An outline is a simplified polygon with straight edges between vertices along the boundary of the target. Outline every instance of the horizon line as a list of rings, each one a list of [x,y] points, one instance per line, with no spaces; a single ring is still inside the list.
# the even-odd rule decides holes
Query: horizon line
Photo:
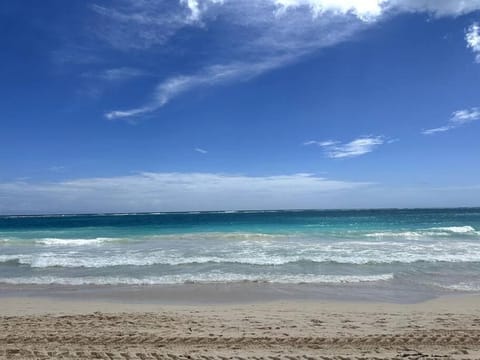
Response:
[[[470,210],[475,209],[480,209],[480,205],[478,206],[466,206],[444,207],[394,207],[360,208],[301,208],[279,209],[237,209],[215,210],[196,210],[174,211],[159,211],[137,212],[103,212],[93,213],[89,212],[67,213],[44,213],[30,214],[22,213],[0,214],[0,218],[17,217],[38,217],[83,216],[122,216],[145,215],[183,214],[187,215],[202,214],[218,214],[241,213],[255,213],[278,212],[296,212],[319,211],[323,212],[334,211],[367,211],[406,210],[443,210],[466,209]]]

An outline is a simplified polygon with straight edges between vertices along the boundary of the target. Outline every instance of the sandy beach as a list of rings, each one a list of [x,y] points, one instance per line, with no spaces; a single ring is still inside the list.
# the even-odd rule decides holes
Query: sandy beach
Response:
[[[10,296],[0,298],[0,359],[248,359],[428,359],[433,358],[460,359],[480,359],[480,296],[464,296],[444,297],[413,304],[340,301],[273,301],[269,302],[177,305],[149,302],[140,303],[86,300],[81,301],[70,298],[58,298]]]

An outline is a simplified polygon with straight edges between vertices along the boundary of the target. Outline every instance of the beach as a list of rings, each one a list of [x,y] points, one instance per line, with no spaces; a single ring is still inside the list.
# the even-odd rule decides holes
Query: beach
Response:
[[[340,360],[435,359],[480,360],[480,0],[157,0],[31,1],[0,0],[1,81],[0,160],[0,360]]]
[[[442,297],[417,303],[404,304],[366,301],[327,301],[319,299],[315,301],[290,300],[241,302],[231,299],[227,302],[195,304],[194,298],[187,304],[161,303],[152,298],[134,301],[82,300],[82,294],[72,290],[71,297],[24,296],[10,294],[0,298],[0,359],[273,359],[476,359],[480,358],[480,295],[467,295]],[[213,300],[216,292],[211,292]]]
[[[480,359],[480,209],[410,209],[314,211],[260,211],[187,213],[0,216],[0,359],[325,359]]]

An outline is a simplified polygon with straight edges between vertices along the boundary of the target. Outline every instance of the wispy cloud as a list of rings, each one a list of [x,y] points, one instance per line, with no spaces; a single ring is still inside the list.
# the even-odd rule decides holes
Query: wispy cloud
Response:
[[[310,140],[303,143],[303,145],[307,146],[312,145],[316,145],[322,147],[326,147],[335,145],[339,143],[338,141],[329,140],[323,141]]]
[[[438,133],[445,132],[457,128],[461,126],[475,121],[480,120],[480,108],[474,107],[475,108],[460,110],[453,112],[451,117],[446,125],[436,128],[429,129],[421,131],[423,135],[432,135]]]
[[[127,176],[96,178],[88,178],[66,181],[43,183],[36,183],[21,181],[0,184],[0,213],[13,213],[72,212],[177,211],[200,210],[242,209],[269,209],[317,207],[334,207],[339,205],[333,200],[344,193],[372,185],[372,183],[331,180],[309,174],[301,174],[266,176],[254,176],[207,173],[141,173]]]
[[[113,109],[104,115],[109,119],[126,119],[156,111],[178,96],[205,86],[216,86],[249,79],[294,62],[320,49],[337,44],[348,39],[378,20],[398,13],[411,12],[425,12],[437,17],[446,16],[456,16],[480,9],[480,0],[463,1],[451,0],[436,1],[432,0],[257,0],[245,1],[223,0],[180,0],[176,2],[147,0],[121,0],[112,7],[93,5],[92,10],[102,18],[101,25],[97,27],[97,35],[116,49],[127,51],[131,50],[148,51],[158,54],[158,48],[172,48],[182,41],[172,44],[178,32],[204,32],[213,23],[221,23],[225,30],[218,34],[211,32],[219,46],[207,55],[198,59],[199,66],[190,68],[188,72],[168,76],[156,86],[145,103],[126,109]]]
[[[193,150],[195,151],[202,154],[206,154],[209,152],[206,150],[198,147]]]
[[[98,99],[106,92],[110,90],[113,86],[118,88],[130,81],[147,78],[148,77],[153,77],[153,74],[148,71],[133,67],[113,67],[111,68],[106,68],[99,70],[91,70],[80,73],[81,85],[78,90],[78,93],[83,96],[87,96],[93,99]]]
[[[90,8],[101,18],[95,30],[98,37],[103,40],[116,49],[125,50],[139,50],[161,45],[168,41],[177,31],[186,26],[191,24],[189,10],[172,2],[170,6],[165,2],[150,0],[135,1],[127,0],[119,0],[114,7],[102,6],[95,4]]]
[[[182,0],[174,1],[152,0],[117,0],[113,6],[92,5],[91,9],[104,21],[99,22],[95,30],[98,37],[117,49],[127,51],[148,49],[152,47],[164,45],[179,31],[185,28],[203,28],[202,17],[213,7],[223,4],[224,0]]]
[[[473,23],[467,30],[465,37],[465,39],[467,43],[467,47],[471,49],[474,52],[475,56],[475,61],[480,64],[480,25],[477,23]]]
[[[103,70],[98,72],[92,75],[100,79],[108,81],[123,81],[131,79],[148,75],[148,72],[141,69],[129,67],[120,67],[118,68],[112,68]]]
[[[324,152],[327,157],[335,159],[357,157],[371,152],[381,145],[392,142],[392,140],[387,140],[382,136],[363,136],[346,143],[342,143],[338,141],[329,140],[325,141],[315,141],[313,140],[305,142],[304,145],[315,145],[323,148]]]
[[[237,80],[245,81],[252,77],[257,76],[268,69],[272,69],[280,66],[285,62],[289,61],[290,57],[281,57],[257,63],[234,63],[227,65],[214,65],[204,69],[197,74],[185,76],[176,76],[158,84],[150,101],[140,107],[126,110],[116,110],[108,112],[104,115],[108,119],[126,118],[140,115],[154,111],[164,106],[173,98],[185,92],[204,86],[210,86],[220,84],[225,84]]]

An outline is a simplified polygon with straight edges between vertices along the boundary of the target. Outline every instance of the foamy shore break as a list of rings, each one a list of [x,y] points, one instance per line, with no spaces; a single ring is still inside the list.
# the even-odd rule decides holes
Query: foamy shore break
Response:
[[[0,297],[0,359],[241,359],[431,359],[435,358],[458,359],[479,359],[480,353],[480,296],[445,297],[416,304],[393,304],[374,302],[289,301],[242,304],[204,305],[172,305],[131,302],[81,301],[62,298]]]

